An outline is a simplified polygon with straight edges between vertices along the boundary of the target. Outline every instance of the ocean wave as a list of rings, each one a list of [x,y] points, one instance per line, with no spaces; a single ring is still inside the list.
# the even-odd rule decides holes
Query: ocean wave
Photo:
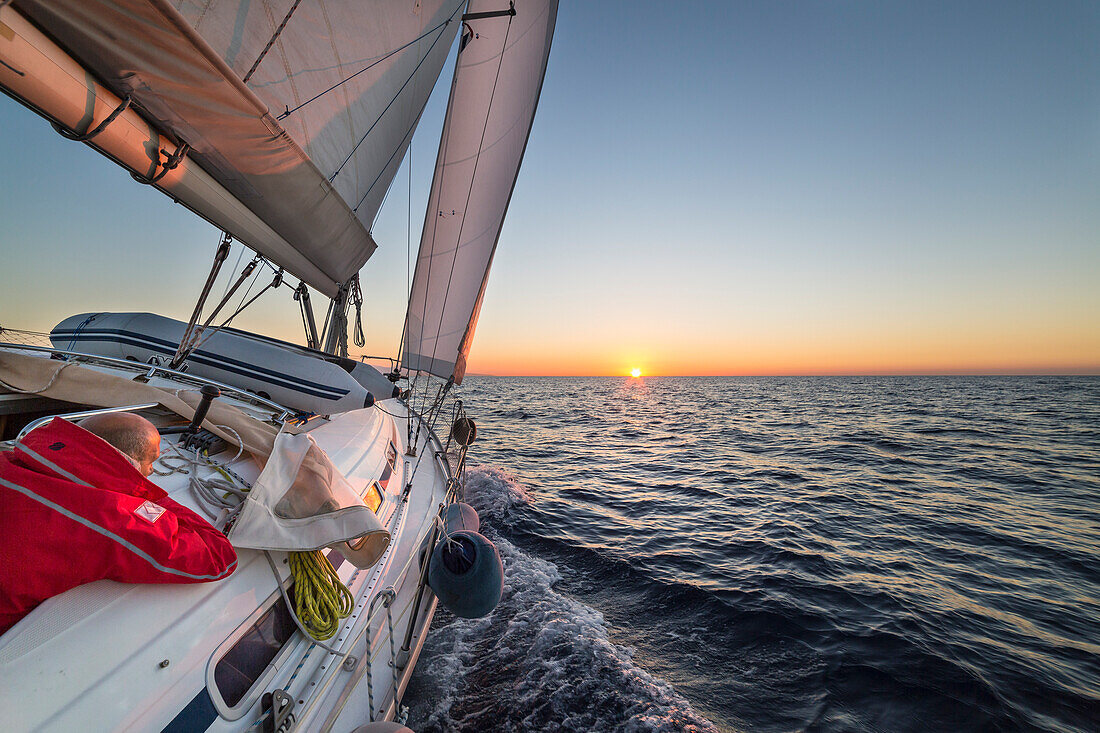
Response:
[[[468,381],[462,399],[488,412],[476,459],[502,467],[470,471],[466,495],[482,514],[486,534],[500,543],[510,585],[499,611],[479,622],[458,621],[441,610],[425,653],[434,682],[417,687],[431,698],[418,710],[431,729],[654,730],[695,729],[798,730],[1095,730],[1099,707],[1095,638],[1100,582],[1098,555],[1100,380],[1079,378],[666,379],[635,382],[608,379]],[[584,395],[563,408],[562,393]],[[508,412],[520,403],[533,420]]]
[[[600,612],[555,589],[562,577],[555,564],[524,552],[508,540],[494,533],[505,571],[505,586],[501,602],[489,616],[479,619],[458,619],[441,608],[426,644],[408,698],[415,701],[409,725],[419,731],[450,730],[553,731],[621,730],[638,732],[717,731],[715,725],[699,714],[668,684],[635,664],[631,648],[611,642],[607,621]],[[466,499],[477,508],[488,531],[514,508],[530,501],[525,490],[511,475],[497,469],[482,467],[469,472]]]
[[[501,469],[490,466],[478,466],[468,471],[465,480],[464,500],[476,509],[483,523],[501,523],[514,508],[530,503],[530,496],[513,475]]]

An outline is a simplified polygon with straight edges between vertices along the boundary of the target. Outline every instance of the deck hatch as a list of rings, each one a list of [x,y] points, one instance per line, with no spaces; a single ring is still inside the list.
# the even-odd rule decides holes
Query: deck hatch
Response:
[[[261,676],[296,630],[295,624],[281,596],[267,611],[263,613],[218,662],[214,671],[214,677],[218,692],[226,705],[232,708],[238,704]]]

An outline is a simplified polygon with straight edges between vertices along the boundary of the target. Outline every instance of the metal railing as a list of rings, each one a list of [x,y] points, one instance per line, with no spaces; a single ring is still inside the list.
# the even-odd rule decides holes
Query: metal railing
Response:
[[[24,436],[39,426],[57,418],[61,418],[70,421],[98,415],[134,411],[158,407],[159,403],[154,402],[123,406],[88,410],[64,414],[48,415],[37,419],[24,426],[18,434],[15,441],[21,441]]]

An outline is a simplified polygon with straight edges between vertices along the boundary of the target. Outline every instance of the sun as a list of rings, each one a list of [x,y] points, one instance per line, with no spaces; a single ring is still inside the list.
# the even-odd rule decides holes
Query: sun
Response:
[[[640,368],[635,367],[631,369],[631,376],[634,378],[638,378],[640,377],[642,373]]]

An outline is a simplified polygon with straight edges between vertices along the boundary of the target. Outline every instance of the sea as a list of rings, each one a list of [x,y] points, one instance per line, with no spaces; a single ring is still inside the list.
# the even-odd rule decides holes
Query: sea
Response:
[[[458,393],[478,429],[464,490],[503,561],[505,580],[502,601],[488,617],[468,621],[439,609],[406,698],[410,728],[430,731],[1100,731],[1100,377],[953,377],[719,378],[467,378]]]

